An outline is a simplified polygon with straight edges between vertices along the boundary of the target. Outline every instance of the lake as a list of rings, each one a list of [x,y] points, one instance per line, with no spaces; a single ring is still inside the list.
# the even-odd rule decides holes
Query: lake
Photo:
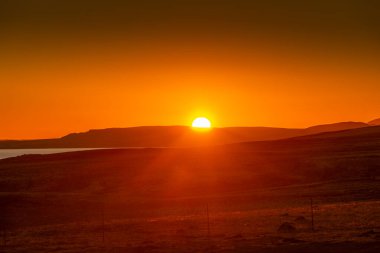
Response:
[[[8,158],[10,157],[14,157],[26,154],[51,154],[56,153],[71,152],[75,151],[92,150],[97,149],[95,148],[52,148],[48,149],[0,149],[0,159]]]

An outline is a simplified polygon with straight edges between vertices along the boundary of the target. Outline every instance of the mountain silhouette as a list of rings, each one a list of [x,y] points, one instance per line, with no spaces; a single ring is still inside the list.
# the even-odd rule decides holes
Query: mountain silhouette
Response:
[[[293,137],[340,130],[368,127],[368,124],[360,122],[342,122],[333,124],[320,125],[302,129],[263,127],[237,127],[215,128],[205,131],[198,131],[186,126],[148,126],[124,128],[114,128],[91,130],[87,132],[77,133],[72,133],[60,138],[50,139],[26,140],[8,140],[0,141],[0,148],[4,149],[21,148],[104,148],[127,147],[186,147],[206,145],[212,145],[254,141],[262,141],[289,138]]]
[[[368,124],[373,126],[380,125],[380,118],[373,120],[369,122],[368,123]]]
[[[351,129],[366,127],[367,127],[370,125],[362,122],[339,122],[341,123],[337,123],[320,125],[313,126],[306,129],[305,129],[308,134],[318,133],[323,132],[328,132],[344,130]]]

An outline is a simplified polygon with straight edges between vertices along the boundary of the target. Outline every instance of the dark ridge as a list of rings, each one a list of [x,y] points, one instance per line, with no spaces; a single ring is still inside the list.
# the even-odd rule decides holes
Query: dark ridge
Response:
[[[0,149],[15,149],[38,148],[100,148],[135,147],[188,147],[225,144],[242,142],[275,140],[326,132],[358,128],[368,127],[368,124],[357,122],[343,122],[332,124],[322,125],[311,127],[304,129],[295,129],[264,127],[236,127],[214,128],[206,132],[195,131],[189,127],[185,126],[148,126],[125,128],[115,128],[92,130],[81,133],[72,133],[60,138],[52,139],[26,140],[12,140],[0,141]]]

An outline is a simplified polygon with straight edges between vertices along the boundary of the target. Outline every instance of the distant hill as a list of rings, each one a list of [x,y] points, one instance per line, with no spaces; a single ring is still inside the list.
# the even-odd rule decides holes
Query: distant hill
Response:
[[[296,129],[261,127],[236,127],[214,128],[207,132],[195,131],[189,127],[185,126],[148,126],[125,128],[115,128],[92,130],[81,133],[72,133],[61,138],[51,139],[29,140],[10,140],[0,141],[0,149],[23,148],[96,148],[119,147],[187,147],[194,146],[224,144],[240,142],[274,140],[325,132],[365,127],[369,125],[359,122],[343,122],[339,123],[315,126],[304,129]]]
[[[369,125],[365,123],[361,122],[342,122],[338,123],[328,124],[314,126],[310,127],[304,130],[309,134],[325,132],[330,132],[343,130],[360,128],[364,127],[368,127]]]
[[[373,126],[380,125],[380,118],[378,119],[373,120],[369,122],[368,123],[368,124]]]
[[[351,152],[353,157],[357,155],[356,151],[360,151],[363,148],[376,152],[380,151],[380,126],[374,126],[362,128],[350,129],[332,132],[326,132],[315,134],[272,141],[254,142],[246,142],[227,145],[227,146],[231,146],[243,148],[257,149],[263,152],[268,150],[269,151],[296,152],[302,150],[308,152],[313,151],[312,155],[326,153],[326,155],[330,152],[334,152],[338,150],[341,152]]]

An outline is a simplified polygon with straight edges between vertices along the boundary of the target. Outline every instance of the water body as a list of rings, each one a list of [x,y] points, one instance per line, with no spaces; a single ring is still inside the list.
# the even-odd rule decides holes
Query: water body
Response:
[[[27,154],[50,154],[57,153],[70,152],[88,150],[93,150],[97,148],[52,148],[50,149],[0,149],[0,159],[8,158],[10,157],[14,157]]]

